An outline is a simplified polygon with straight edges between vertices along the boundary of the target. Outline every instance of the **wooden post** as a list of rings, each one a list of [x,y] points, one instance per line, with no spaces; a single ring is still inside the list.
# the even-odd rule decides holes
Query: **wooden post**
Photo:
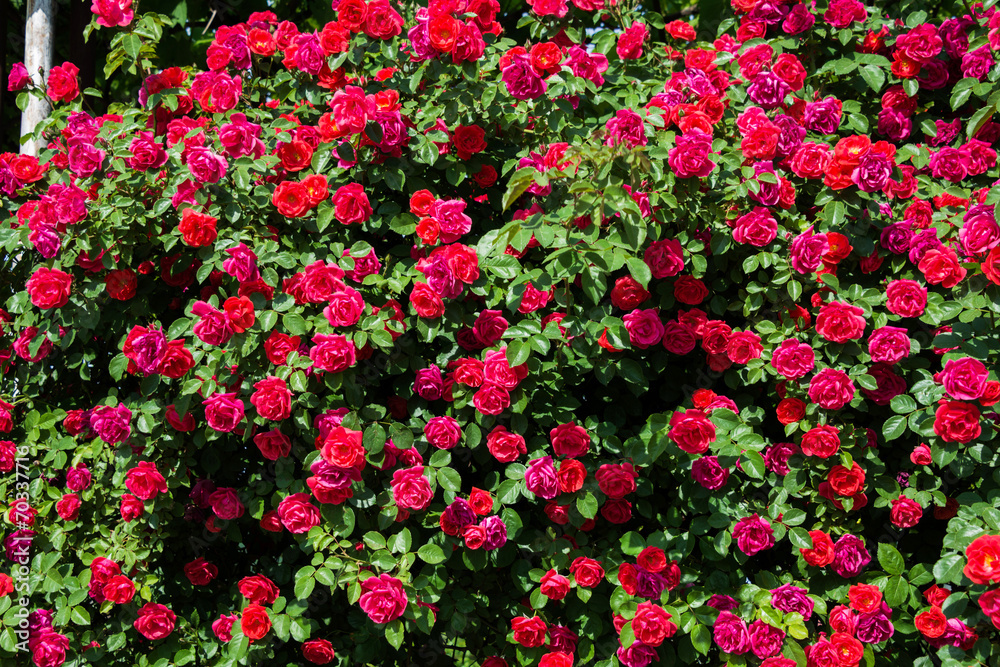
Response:
[[[39,85],[44,85],[49,71],[52,66],[52,54],[55,0],[28,0],[25,30],[25,65],[34,82]],[[36,127],[49,113],[48,100],[32,97],[22,115],[20,136],[31,135]],[[21,153],[26,154],[37,155],[41,147],[36,145],[34,140],[29,140],[21,146]]]

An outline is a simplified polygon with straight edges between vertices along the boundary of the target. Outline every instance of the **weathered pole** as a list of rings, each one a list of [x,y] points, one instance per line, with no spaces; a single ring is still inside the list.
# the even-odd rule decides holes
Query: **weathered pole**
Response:
[[[54,0],[28,0],[25,28],[25,66],[32,77],[33,82],[39,85],[44,85],[48,73],[52,66],[53,33],[55,4]],[[46,99],[31,97],[26,108],[22,113],[21,128],[21,136],[33,134],[35,127],[49,114],[49,105]],[[40,147],[32,139],[21,146],[21,153],[26,154],[37,155]]]

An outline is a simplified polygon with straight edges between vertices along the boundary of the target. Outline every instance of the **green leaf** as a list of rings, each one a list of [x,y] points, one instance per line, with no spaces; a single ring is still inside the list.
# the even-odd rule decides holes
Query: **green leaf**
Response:
[[[746,451],[741,457],[741,467],[749,476],[758,479],[763,479],[766,471],[765,463],[763,458],[758,452],[752,451]]]
[[[648,265],[638,257],[630,256],[626,260],[626,264],[632,277],[641,284],[643,288],[647,288],[652,277],[651,271]]]
[[[703,655],[707,655],[711,647],[712,639],[712,633],[707,626],[699,623],[694,626],[691,631],[691,640],[692,644],[697,651]]]
[[[395,649],[399,649],[403,643],[404,635],[404,627],[402,622],[400,619],[396,619],[385,625],[385,635],[386,639]]]
[[[788,532],[788,536],[794,547],[801,549],[813,549],[813,541],[807,530],[800,527],[793,527]]]
[[[90,614],[83,608],[78,606],[72,608],[70,616],[72,622],[78,625],[90,625],[91,621]]]
[[[294,335],[305,335],[308,331],[308,327],[306,322],[302,317],[302,316],[295,313],[286,313],[282,319],[284,327],[289,334]]]
[[[461,489],[461,477],[458,472],[450,467],[440,468],[437,472],[437,479],[440,486],[446,490],[458,493]]]
[[[435,544],[428,543],[423,545],[418,549],[417,554],[423,561],[429,564],[436,564],[445,561],[447,557],[441,547]]]
[[[905,394],[901,394],[892,398],[890,402],[890,406],[895,413],[907,415],[917,409],[917,403],[913,398]]]
[[[905,416],[897,415],[887,419],[883,425],[882,433],[888,442],[901,436],[906,430],[907,423]]]
[[[877,553],[878,562],[886,573],[893,575],[900,575],[904,571],[905,565],[904,559],[898,550],[893,546],[887,543],[879,543]]]
[[[587,519],[591,519],[595,517],[599,508],[599,505],[596,497],[591,492],[587,491],[581,496],[576,499],[576,506],[581,515]]]
[[[879,92],[884,84],[886,77],[882,69],[874,65],[870,64],[860,67],[859,72],[863,79],[875,93]]]
[[[896,608],[903,604],[906,600],[909,594],[910,586],[908,582],[900,576],[891,576],[886,584],[885,593],[886,603],[891,607]]]
[[[133,33],[127,33],[123,35],[122,46],[126,54],[133,60],[138,60],[142,45],[142,41],[140,37]]]
[[[385,538],[379,533],[375,531],[368,531],[363,537],[364,542],[371,550],[376,550],[385,548],[386,544]]]
[[[961,583],[963,576],[963,570],[965,563],[965,559],[963,554],[952,553],[941,558],[933,567],[933,574],[937,583],[941,584],[948,583]]]

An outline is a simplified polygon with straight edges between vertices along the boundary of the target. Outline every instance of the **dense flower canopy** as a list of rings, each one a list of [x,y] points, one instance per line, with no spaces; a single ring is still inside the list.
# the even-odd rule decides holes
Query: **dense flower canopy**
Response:
[[[200,70],[155,60],[164,16],[137,13],[131,0],[93,0],[93,29],[115,30],[108,70],[138,64],[147,75],[134,102],[89,114],[73,63],[58,64],[38,86],[19,63],[9,73],[8,88],[49,98],[55,111],[41,129],[42,155],[0,155],[5,281],[0,323],[1,660],[29,651],[35,665],[336,664],[584,665],[721,664],[775,667],[876,664],[994,664],[1000,657],[1000,479],[996,316],[1000,311],[1000,226],[997,222],[1000,12],[977,3],[956,18],[932,18],[915,3],[894,3],[891,14],[859,1],[732,0],[733,19],[703,42],[693,24],[594,0],[535,0],[522,22],[531,39],[520,44],[502,34],[496,0],[437,0],[416,8],[386,0],[335,1],[336,20],[314,30],[263,11],[216,30]]]

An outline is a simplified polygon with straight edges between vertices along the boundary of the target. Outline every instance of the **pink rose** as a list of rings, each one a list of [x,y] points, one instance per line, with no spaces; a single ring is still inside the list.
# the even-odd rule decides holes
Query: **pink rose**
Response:
[[[629,334],[631,344],[636,348],[644,349],[657,344],[661,341],[664,333],[664,327],[658,315],[658,309],[636,309],[623,317],[625,327]]]
[[[777,237],[777,223],[767,207],[755,207],[751,212],[741,216],[735,221],[732,234],[735,241],[739,243],[746,243],[758,247],[765,247]]]
[[[654,278],[662,278],[675,276],[684,269],[684,254],[683,249],[679,241],[672,239],[654,241],[645,251],[643,257],[644,261],[650,269]]]
[[[287,419],[290,415],[292,394],[284,380],[274,376],[270,376],[254,384],[255,391],[251,396],[250,401],[256,409],[259,415],[269,420],[276,421]]]
[[[987,368],[982,362],[971,357],[965,357],[957,359],[950,359],[946,362],[942,371],[935,376],[935,380],[940,382],[949,396],[955,399],[973,401],[979,399],[984,393],[989,375]]]
[[[318,334],[312,337],[313,346],[308,353],[314,363],[313,368],[318,370],[336,373],[341,372],[355,365],[356,361],[356,348],[353,342],[341,335]]]
[[[860,339],[863,335],[866,325],[863,309],[844,302],[835,301],[823,305],[816,319],[815,330],[826,340],[837,343],[845,343],[850,340]]]
[[[207,399],[203,400],[205,411],[206,420],[210,428],[219,432],[233,432],[244,417],[245,409],[243,401],[236,398],[236,392],[232,393],[216,393]]]
[[[124,442],[130,435],[130,420],[133,413],[124,405],[120,403],[117,407],[103,406],[96,407],[90,417],[90,427],[106,442],[112,445]]]
[[[451,449],[456,446],[461,439],[462,435],[461,429],[457,420],[449,416],[432,417],[425,426],[424,431],[425,436],[430,443],[435,447],[439,449]]]
[[[793,339],[786,339],[775,349],[772,355],[771,365],[783,376],[789,380],[796,380],[806,375],[815,367],[815,353],[811,346]]]
[[[825,409],[837,410],[850,403],[856,393],[852,380],[844,371],[838,369],[826,368],[815,374],[810,382],[808,393],[811,400]]]
[[[405,611],[409,601],[401,581],[388,574],[384,573],[376,577],[371,577],[360,582],[362,593],[359,600],[360,607],[374,623],[387,623],[401,617]]]
[[[739,520],[733,528],[733,536],[738,546],[746,555],[751,556],[763,550],[771,548],[775,544],[772,525],[766,520],[753,513],[753,515]]]
[[[126,476],[125,487],[141,500],[151,500],[161,493],[166,493],[168,489],[164,478],[153,462],[145,461],[139,463],[136,467],[129,470]]]
[[[927,289],[915,280],[894,280],[889,283],[886,289],[887,302],[886,307],[891,313],[903,317],[918,317],[923,314],[927,304]]]
[[[553,465],[551,456],[546,456],[529,461],[525,474],[525,481],[528,491],[539,497],[546,499],[553,499],[559,494],[560,488],[556,471]]]
[[[911,342],[906,329],[898,327],[884,326],[873,331],[869,338],[868,349],[873,361],[894,364],[908,356],[910,352]]]
[[[434,495],[429,482],[425,475],[423,466],[418,465],[410,468],[399,469],[394,472],[391,487],[394,501],[400,509],[409,510],[424,510],[430,503]]]
[[[630,59],[638,59],[642,57],[643,53],[643,43],[648,36],[649,32],[645,24],[638,21],[633,21],[632,25],[623,32],[619,37],[616,47],[616,52],[621,60]]]
[[[277,511],[282,525],[293,534],[307,533],[313,527],[319,525],[321,518],[319,510],[311,504],[309,493],[297,493],[285,497],[280,502]]]
[[[235,489],[223,487],[225,488],[219,488],[210,494],[209,499],[213,512],[222,520],[230,520],[238,518],[244,514],[244,507],[237,494]]]

